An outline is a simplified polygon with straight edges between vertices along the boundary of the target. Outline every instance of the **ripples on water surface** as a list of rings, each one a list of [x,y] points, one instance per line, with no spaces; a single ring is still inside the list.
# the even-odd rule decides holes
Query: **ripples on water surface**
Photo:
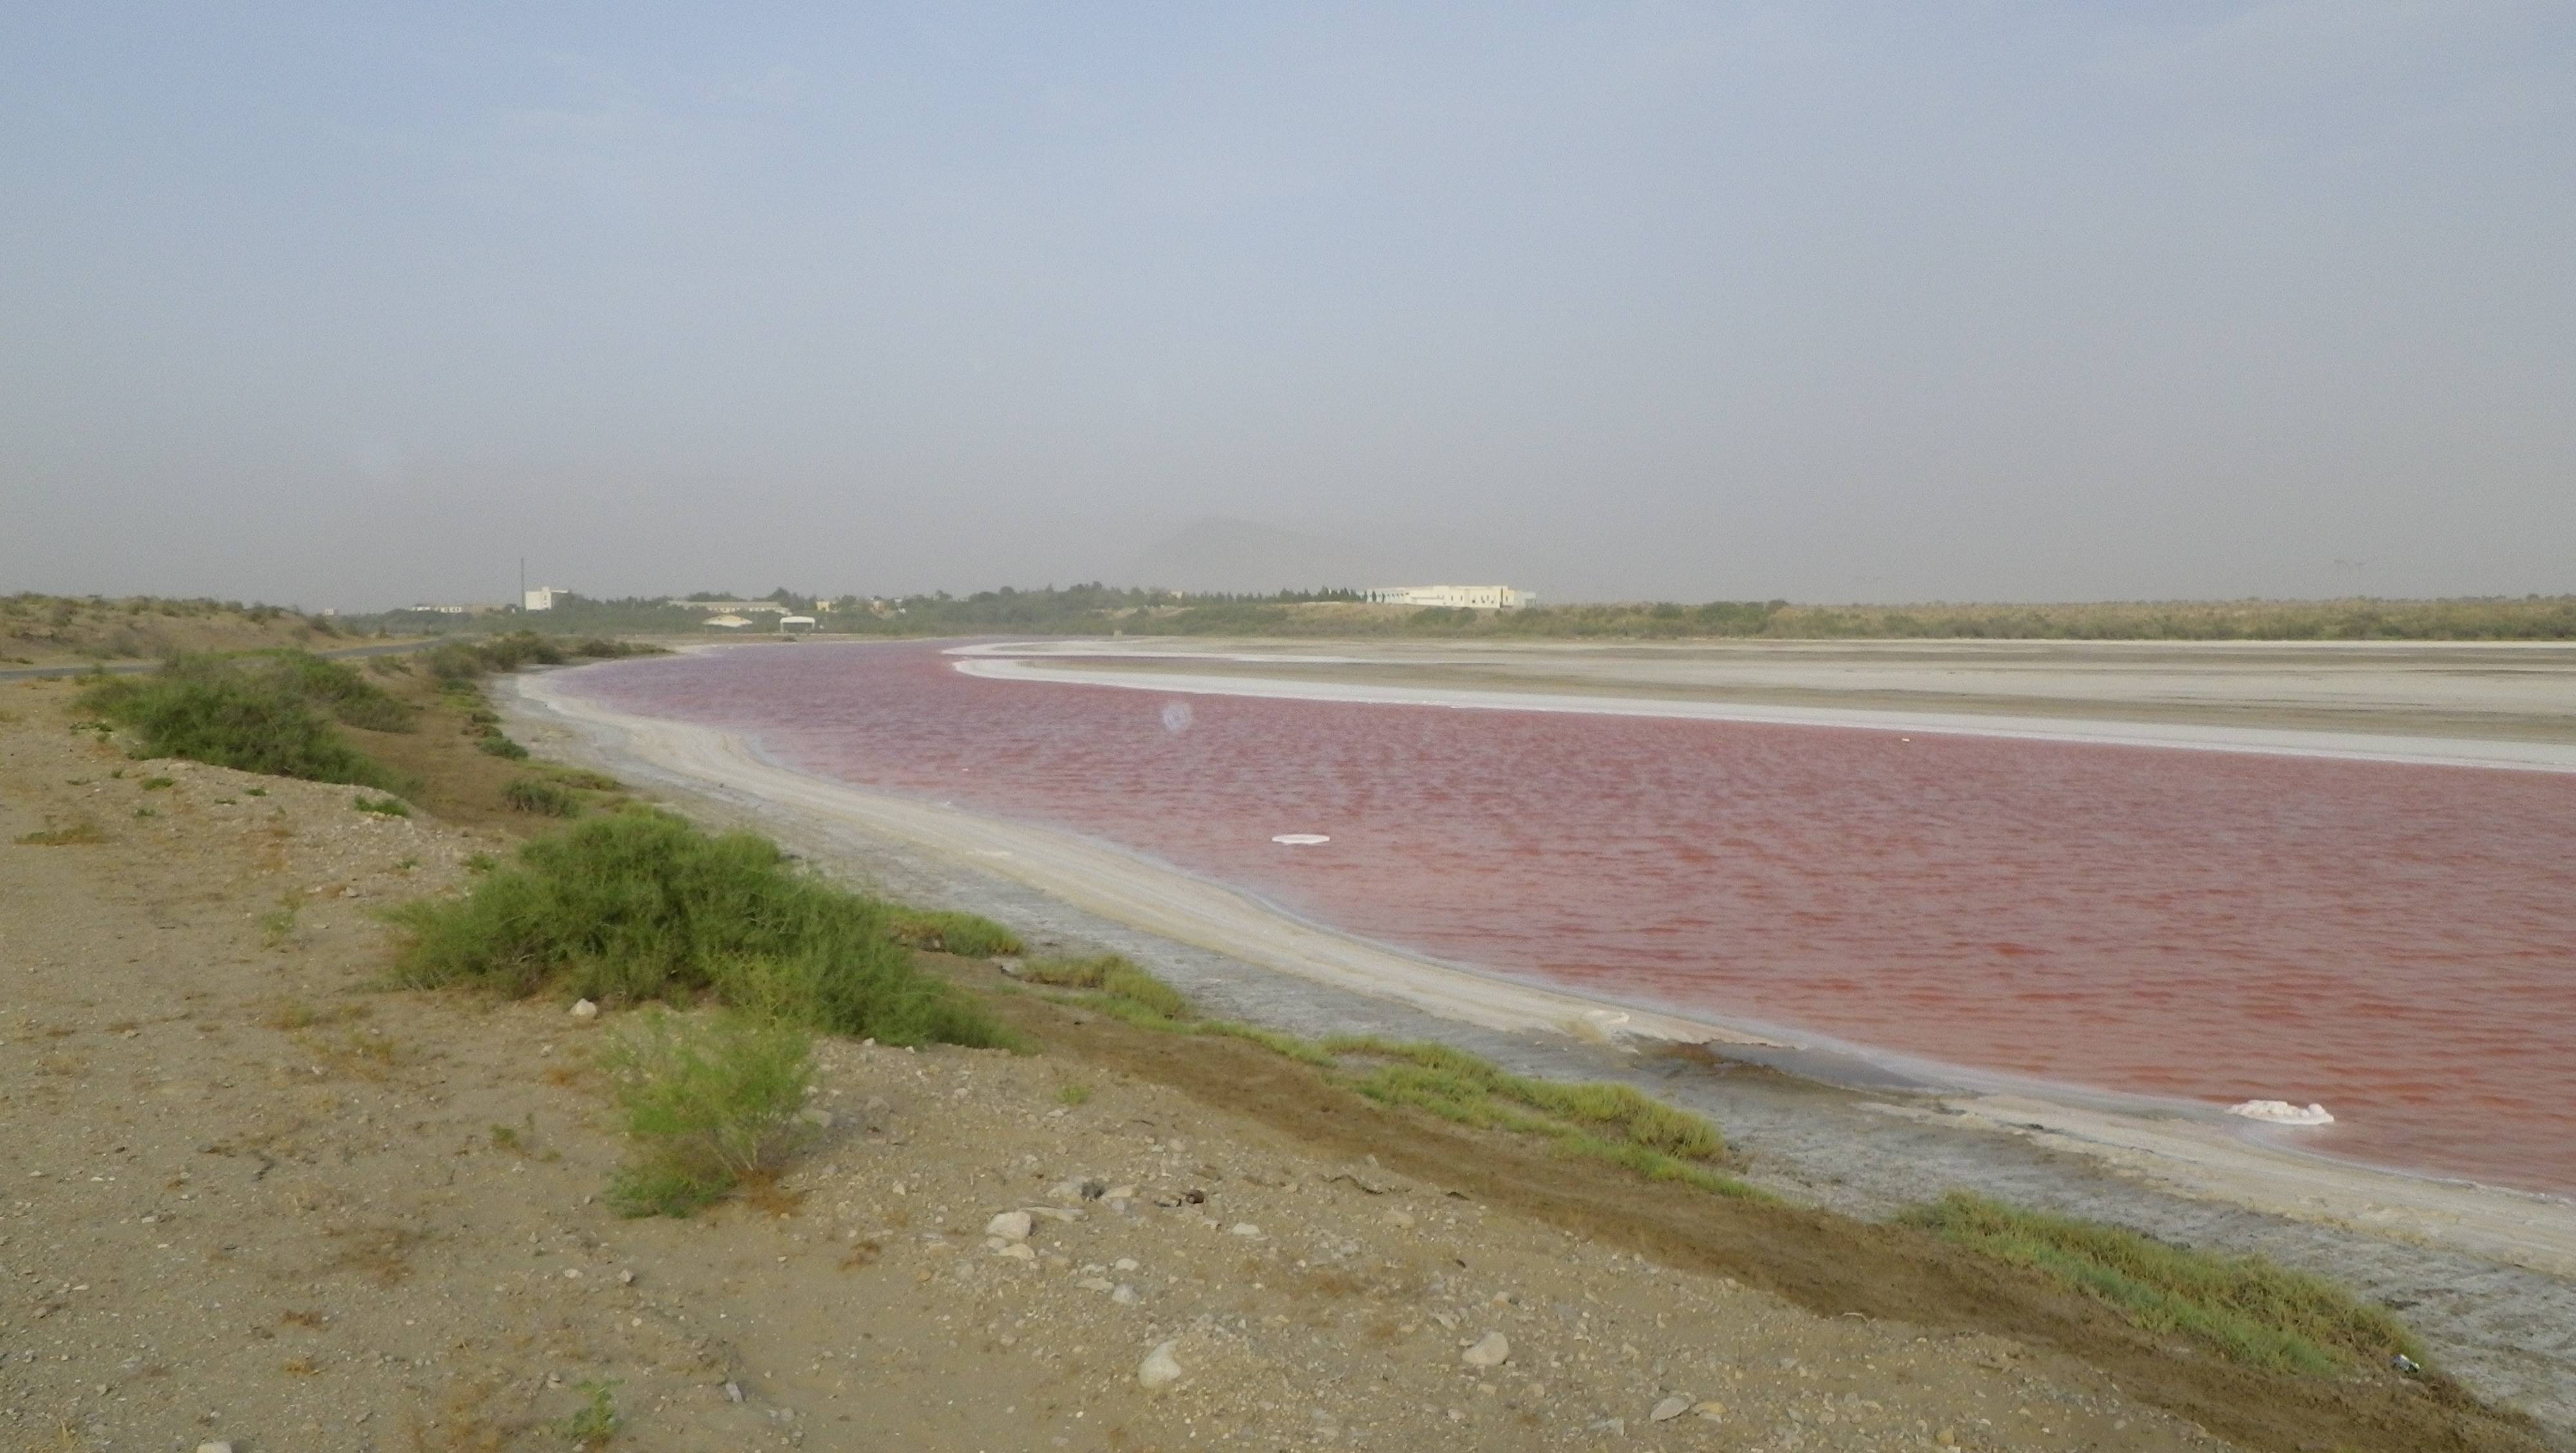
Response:
[[[620,709],[749,730],[783,761],[831,777],[1086,833],[1243,887],[1346,930],[1505,973],[1688,1010],[1792,1026],[1921,1057],[2093,1086],[2222,1102],[2253,1097],[2324,1101],[2344,1123],[2292,1141],[2339,1154],[2540,1189],[2576,1190],[2576,776],[1835,729],[1199,696],[966,678],[931,646],[805,644],[599,666],[577,678],[582,692]],[[1274,845],[1283,832],[1329,833],[1321,848]]]

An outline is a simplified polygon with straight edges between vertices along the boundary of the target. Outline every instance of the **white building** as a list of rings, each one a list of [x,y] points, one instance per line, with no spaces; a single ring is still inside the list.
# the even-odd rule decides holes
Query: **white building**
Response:
[[[815,617],[801,614],[791,614],[781,616],[778,623],[780,632],[791,635],[809,633],[816,630],[818,623]]]
[[[1536,596],[1504,585],[1422,585],[1372,588],[1362,593],[1367,602],[1413,606],[1498,610],[1519,609],[1535,604]]]
[[[555,608],[557,597],[572,595],[571,591],[561,587],[542,586],[527,589],[524,593],[523,609],[530,612],[547,611]]]
[[[746,601],[742,600],[696,600],[675,598],[664,601],[667,606],[695,610],[704,610],[732,614],[767,614],[784,615],[794,613],[790,606],[767,600]]]

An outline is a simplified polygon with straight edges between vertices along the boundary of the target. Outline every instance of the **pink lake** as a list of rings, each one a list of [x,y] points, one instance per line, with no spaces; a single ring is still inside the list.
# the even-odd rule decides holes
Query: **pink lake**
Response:
[[[2535,1189],[2576,1192],[2576,775],[1785,726],[1201,696],[967,678],[934,645],[807,642],[590,667],[566,684],[616,709],[745,730],[783,763],[844,781],[1083,833],[1225,882],[1350,932],[1507,975],[1628,1001],[1789,1028],[1922,1059],[2091,1087],[2223,1103],[2253,1097],[2325,1102],[2340,1121],[2292,1142],[2336,1155]],[[1281,847],[1272,835],[1328,833],[1323,846]]]

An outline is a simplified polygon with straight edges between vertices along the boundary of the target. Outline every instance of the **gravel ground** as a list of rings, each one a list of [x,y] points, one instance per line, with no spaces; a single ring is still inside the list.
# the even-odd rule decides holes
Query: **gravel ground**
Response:
[[[687,1221],[621,1221],[596,1200],[619,1151],[587,1053],[621,1016],[579,1022],[560,1004],[383,991],[385,903],[455,888],[496,837],[356,811],[353,791],[179,763],[140,764],[66,723],[64,687],[12,687],[0,736],[0,1214],[0,1444],[39,1449],[480,1449],[570,1447],[567,1422],[600,1390],[625,1421],[618,1447],[1049,1449],[1239,1447],[2202,1448],[2219,1445],[2071,1362],[1996,1339],[1813,1315],[1721,1278],[1675,1272],[1368,1165],[1334,1162],[1167,1089],[1057,1057],[827,1045],[816,1090],[820,1143],[771,1195]],[[87,819],[102,842],[42,847],[13,839]],[[1158,1389],[1139,1377],[1158,1348],[1179,1373]]]

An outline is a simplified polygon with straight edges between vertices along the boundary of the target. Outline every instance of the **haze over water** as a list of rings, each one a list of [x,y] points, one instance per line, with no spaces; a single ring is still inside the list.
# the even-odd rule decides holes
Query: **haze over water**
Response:
[[[2254,1097],[2324,1102],[2340,1121],[2290,1142],[2337,1155],[2536,1189],[2576,1192],[2576,886],[2564,869],[2576,776],[1820,728],[1178,695],[964,677],[931,645],[809,644],[593,667],[578,689],[620,709],[748,731],[785,763],[841,780],[1087,834],[1217,879],[1357,934],[1510,975],[1626,1000],[1798,1029],[1922,1058],[2112,1090],[2226,1102]],[[1328,833],[1326,846],[1281,847],[1273,834]]]

